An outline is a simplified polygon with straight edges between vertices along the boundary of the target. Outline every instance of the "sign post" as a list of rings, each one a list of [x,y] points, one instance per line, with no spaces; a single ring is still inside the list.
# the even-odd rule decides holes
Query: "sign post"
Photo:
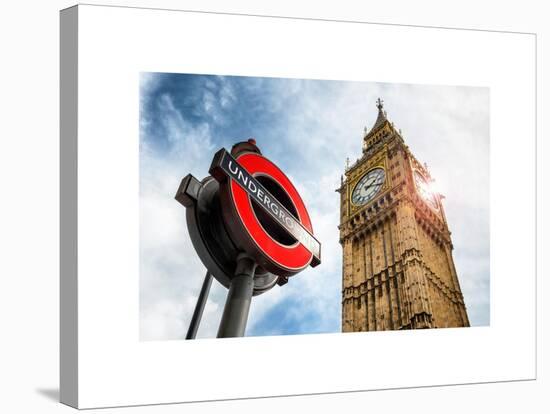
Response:
[[[195,338],[210,286],[212,275],[229,290],[217,336],[222,337],[244,336],[252,297],[270,290],[277,284],[283,286],[290,277],[310,266],[315,267],[321,263],[321,244],[315,237],[308,212],[298,192],[286,175],[272,162],[262,155],[254,140],[236,143],[229,152],[222,148],[215,154],[209,171],[211,175],[200,181],[188,174],[182,181],[175,198],[187,208],[187,223],[192,242],[201,260],[208,270],[187,335],[187,339]]]
[[[187,332],[186,339],[195,339],[202,316],[207,299],[209,293],[213,278],[211,273],[207,271],[198,297],[196,306]]]
[[[239,337],[244,336],[250,307],[252,298],[254,284],[253,281],[256,267],[256,263],[249,257],[242,253],[237,259],[237,267],[234,278],[232,279],[223,313],[218,332],[217,337]]]

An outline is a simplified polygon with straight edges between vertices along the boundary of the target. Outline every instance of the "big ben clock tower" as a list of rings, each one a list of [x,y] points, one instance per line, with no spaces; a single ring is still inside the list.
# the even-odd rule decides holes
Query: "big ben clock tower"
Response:
[[[347,167],[339,190],[341,199],[340,242],[343,248],[342,332],[429,328],[462,327],[470,326],[452,255],[453,246],[440,195],[430,190],[431,177],[426,165],[421,164],[410,151],[399,132],[388,120],[382,101],[377,99],[378,116],[372,128],[364,135],[362,156],[352,165]]]

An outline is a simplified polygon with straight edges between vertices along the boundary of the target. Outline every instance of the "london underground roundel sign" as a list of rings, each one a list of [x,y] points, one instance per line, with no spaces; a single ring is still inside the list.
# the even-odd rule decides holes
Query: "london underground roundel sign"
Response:
[[[256,152],[244,152],[234,157],[223,148],[215,154],[209,173],[220,183],[220,199],[225,224],[239,248],[253,257],[257,263],[268,271],[281,276],[291,276],[310,266],[317,266],[320,262],[321,245],[314,236],[311,221],[305,205],[298,192],[289,179],[273,162]]]

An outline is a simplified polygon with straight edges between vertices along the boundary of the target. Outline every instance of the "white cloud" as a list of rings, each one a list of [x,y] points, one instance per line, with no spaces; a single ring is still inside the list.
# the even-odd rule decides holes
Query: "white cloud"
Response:
[[[181,180],[189,171],[201,179],[206,173],[213,147],[208,125],[193,126],[186,122],[174,106],[170,96],[162,95],[159,104],[163,114],[161,120],[166,132],[165,138],[172,144],[165,159],[159,159],[147,145],[147,140],[142,140],[140,159],[140,335],[141,339],[175,339],[184,337],[205,272],[205,269],[195,253],[188,234],[185,218],[185,209],[173,198]],[[210,321],[215,320],[224,293],[214,286],[205,310],[205,322],[201,327],[200,335],[215,336],[216,328]],[[203,159],[199,154],[206,154]]]

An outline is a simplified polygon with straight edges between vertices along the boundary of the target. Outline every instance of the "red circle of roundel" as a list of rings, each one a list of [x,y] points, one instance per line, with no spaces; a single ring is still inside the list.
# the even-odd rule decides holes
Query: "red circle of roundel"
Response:
[[[257,247],[274,262],[287,269],[299,271],[308,266],[313,258],[312,253],[299,243],[289,246],[282,245],[274,240],[265,230],[255,215],[247,192],[232,179],[230,185],[232,196],[238,215]],[[246,153],[237,157],[237,161],[252,175],[258,174],[267,175],[279,184],[286,192],[291,199],[296,209],[299,221],[309,232],[313,234],[310,217],[300,196],[291,182],[279,168],[265,157],[255,153]]]

